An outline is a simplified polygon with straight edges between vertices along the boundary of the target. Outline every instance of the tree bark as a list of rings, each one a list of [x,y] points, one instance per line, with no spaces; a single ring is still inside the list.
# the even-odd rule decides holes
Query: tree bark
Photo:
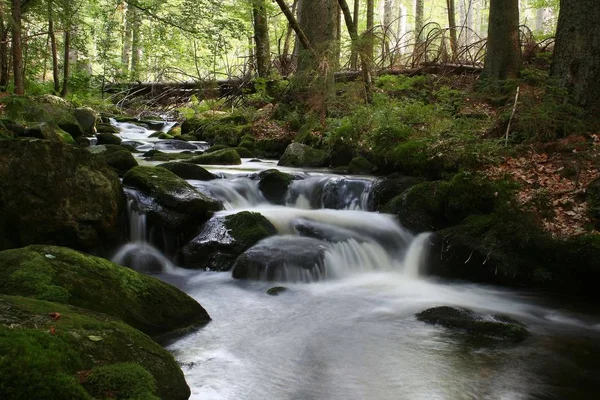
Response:
[[[296,33],[298,39],[302,46],[306,50],[311,50],[312,48],[311,44],[308,38],[301,27],[299,23],[290,10],[286,4],[285,0],[275,0],[286,17],[289,23]],[[310,0],[300,0],[300,6],[305,3],[310,3]]]
[[[355,25],[354,30],[358,32],[358,26],[357,28],[359,18],[360,10],[360,0],[354,0],[353,11],[353,24]],[[351,69],[355,71],[358,67],[358,50],[356,46],[353,46],[352,48],[350,60]],[[343,13],[343,8],[342,11]]]
[[[384,35],[382,43],[382,65],[385,65],[387,59],[389,63],[390,68],[393,66],[393,61],[390,49],[390,36],[394,31],[392,26],[393,22],[393,0],[384,0],[384,16],[383,20],[384,30]]]
[[[457,36],[456,19],[455,0],[447,0],[447,9],[449,26],[450,34],[450,42],[453,59],[455,59],[457,54],[458,41]]]
[[[5,22],[6,18],[4,11],[4,4],[3,1],[0,5],[0,91],[5,91],[9,83],[9,54],[8,37],[10,23]]]
[[[129,6],[126,2],[123,5],[124,28],[123,33],[123,45],[121,58],[121,62],[124,76],[129,78],[130,68],[130,64],[132,53],[132,24],[133,20],[134,8]]]
[[[140,80],[140,64],[142,56],[141,37],[141,28],[142,20],[140,12],[137,8],[134,8],[132,18],[132,51],[130,69],[131,67],[131,78],[134,80]]]
[[[258,76],[262,78],[269,77],[271,63],[269,33],[268,22],[268,18],[265,0],[253,0],[252,8],[254,27],[255,55],[255,59],[257,68]]]
[[[70,72],[70,57],[71,35],[71,27],[68,27],[64,34],[64,55],[63,64],[64,62],[63,69],[63,83],[61,93],[60,92],[61,97],[65,97],[68,93],[68,88]]]
[[[519,32],[519,5],[518,0],[491,0],[490,7],[487,49],[482,77],[486,78],[493,81],[518,78],[522,63],[522,59]]]
[[[575,102],[593,113],[600,113],[600,86],[598,82],[600,75],[600,19],[600,3],[596,0],[561,0],[557,34],[551,76],[557,78],[561,85],[569,90]]]
[[[374,0],[367,0],[367,23],[365,37],[365,47],[363,51],[363,54],[369,64],[369,65],[373,65],[374,59],[374,44],[375,40],[374,27]]]
[[[12,0],[11,4],[12,28],[12,42],[14,91],[18,95],[24,95],[25,90],[24,85],[24,75],[22,43],[22,28],[21,0]]]
[[[54,93],[57,94],[61,91],[60,85],[58,55],[56,37],[54,30],[53,4],[52,0],[48,0],[48,32],[50,43],[52,62]]]
[[[416,0],[415,5],[415,40],[416,44],[422,43],[422,38],[424,23],[424,0]]]

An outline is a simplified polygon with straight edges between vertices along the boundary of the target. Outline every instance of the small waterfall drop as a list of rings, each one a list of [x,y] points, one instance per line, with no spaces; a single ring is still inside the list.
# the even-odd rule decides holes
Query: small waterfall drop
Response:
[[[125,193],[127,197],[127,207],[129,223],[130,242],[119,249],[112,259],[113,262],[133,269],[140,272],[152,273],[169,272],[174,272],[174,266],[166,256],[159,250],[149,243],[148,238],[146,214],[140,210],[138,193],[130,189],[125,189]]]
[[[230,179],[218,179],[210,181],[191,181],[189,182],[201,192],[215,198],[221,202],[226,210],[232,210],[257,206],[267,202],[258,188],[257,182],[245,177]]]
[[[288,191],[286,202],[286,206],[307,209],[315,209],[322,208],[342,210],[368,210],[369,206],[369,195],[373,182],[369,179],[332,176],[321,176],[319,177],[310,177],[306,179],[294,181]]]
[[[430,233],[422,233],[414,238],[409,247],[403,262],[404,266],[404,273],[407,277],[414,278],[418,278],[426,261],[427,255],[427,247],[429,243]]]

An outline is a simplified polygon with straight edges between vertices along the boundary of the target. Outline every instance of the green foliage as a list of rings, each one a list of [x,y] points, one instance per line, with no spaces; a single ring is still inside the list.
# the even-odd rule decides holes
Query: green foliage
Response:
[[[83,384],[85,388],[94,398],[101,399],[144,400],[159,399],[153,395],[156,389],[155,381],[153,377],[146,369],[139,365],[134,363],[118,363],[116,364],[99,367],[92,369],[87,379]]]

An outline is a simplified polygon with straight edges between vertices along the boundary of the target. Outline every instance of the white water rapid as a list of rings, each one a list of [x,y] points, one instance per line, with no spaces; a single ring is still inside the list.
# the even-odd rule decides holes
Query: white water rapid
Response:
[[[225,210],[216,214],[206,227],[217,226],[219,218],[243,211],[259,212],[275,226],[277,235],[262,242],[262,251],[269,255],[278,254],[286,260],[275,282],[233,279],[232,273],[182,269],[174,265],[148,242],[148,227],[136,204],[143,200],[133,191],[128,191],[131,241],[114,260],[145,272],[160,273],[156,276],[181,288],[205,307],[213,320],[207,326],[176,341],[168,347],[181,365],[195,400],[455,400],[596,399],[600,383],[600,317],[597,312],[569,299],[553,301],[536,294],[461,282],[446,282],[423,277],[421,271],[435,255],[428,252],[428,234],[413,236],[391,216],[370,211],[368,198],[374,179],[367,177],[339,176],[322,171],[279,168],[301,178],[292,183],[283,206],[269,204],[258,189],[257,172],[277,167],[274,161],[251,162],[246,158],[240,166],[207,166],[208,170],[222,177],[208,182],[188,181],[200,191],[222,202]],[[523,343],[486,346],[471,342],[440,327],[427,325],[415,319],[415,313],[440,305],[464,307],[486,314],[502,313],[525,323],[532,336]],[[116,124],[124,136],[143,150],[162,146],[160,141],[149,137],[153,132],[124,124]],[[226,231],[218,231],[213,238],[227,244],[231,239]],[[274,286],[285,286],[287,290],[274,297],[265,293]],[[257,274],[265,277],[274,272],[266,267]],[[305,259],[315,262],[307,267]]]

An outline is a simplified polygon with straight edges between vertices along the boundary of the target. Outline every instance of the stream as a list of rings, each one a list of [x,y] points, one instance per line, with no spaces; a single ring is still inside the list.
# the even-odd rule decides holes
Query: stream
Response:
[[[214,218],[246,210],[262,213],[276,228],[279,235],[265,240],[266,251],[287,253],[292,265],[298,255],[291,252],[309,252],[322,245],[325,255],[322,266],[311,271],[288,267],[274,275],[266,269],[253,280],[234,280],[232,273],[180,269],[147,242],[145,217],[134,211],[135,191],[127,191],[130,204],[131,241],[114,258],[115,262],[136,258],[141,270],[147,260],[159,261],[162,271],[153,275],[184,290],[204,307],[213,319],[207,326],[168,345],[182,367],[195,400],[330,400],[533,399],[596,399],[600,388],[600,316],[595,309],[570,299],[546,298],[538,293],[460,282],[449,282],[421,275],[428,259],[427,235],[413,236],[390,216],[370,211],[369,195],[374,178],[334,175],[324,170],[306,170],[278,167],[276,161],[253,162],[245,158],[240,166],[204,166],[221,178],[209,182],[188,181],[200,191],[221,201],[225,207]],[[501,342],[485,346],[438,327],[416,321],[415,313],[440,305],[464,307],[480,312],[506,314],[526,324],[532,337],[519,344]],[[270,205],[259,192],[255,173],[275,167],[301,178],[291,185],[284,206]],[[124,143],[134,143],[139,150],[183,151],[171,142],[148,138],[153,132],[135,125],[113,122],[120,130]],[[304,228],[318,233],[324,240],[302,238],[297,234]],[[274,286],[285,286],[287,290],[274,297],[265,293]],[[208,143],[192,142],[198,151],[207,149]],[[140,165],[158,164],[139,159]],[[267,275],[276,282],[261,280]]]

